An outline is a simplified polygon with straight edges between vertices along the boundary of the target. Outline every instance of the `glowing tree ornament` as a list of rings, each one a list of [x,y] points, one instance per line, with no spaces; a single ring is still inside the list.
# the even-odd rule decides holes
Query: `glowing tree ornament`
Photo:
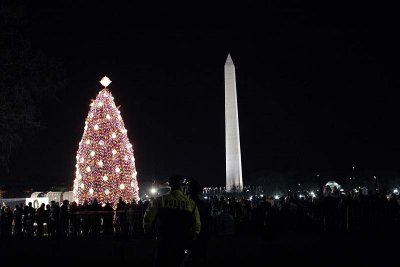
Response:
[[[91,201],[94,197],[101,203],[110,202],[115,207],[119,197],[122,197],[124,201],[138,200],[138,193],[137,174],[132,146],[129,141],[127,134],[120,112],[114,102],[114,98],[106,87],[111,83],[111,80],[105,76],[100,82],[105,88],[100,91],[95,99],[90,105],[90,110],[86,120],[82,140],[79,144],[79,148],[77,153],[76,176],[74,183],[73,193],[75,201],[82,203],[85,201]]]

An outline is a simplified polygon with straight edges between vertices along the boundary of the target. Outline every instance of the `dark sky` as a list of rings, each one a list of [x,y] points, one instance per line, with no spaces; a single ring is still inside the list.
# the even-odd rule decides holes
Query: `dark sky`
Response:
[[[36,1],[28,5],[29,32],[27,37],[35,48],[42,51],[48,58],[62,62],[67,73],[68,87],[59,94],[59,100],[42,107],[43,121],[47,127],[25,142],[23,147],[13,159],[11,176],[14,181],[29,181],[33,184],[46,182],[72,184],[76,154],[90,102],[102,87],[98,82],[105,74],[113,81],[110,87],[128,130],[128,135],[134,146],[139,181],[179,174],[195,177],[204,184],[223,185],[225,180],[224,129],[224,64],[227,54],[231,53],[236,69],[244,183],[258,173],[265,171],[297,171],[313,174],[323,171],[345,172],[353,166],[362,169],[399,171],[400,129],[398,120],[399,108],[399,43],[397,39],[399,22],[395,6],[380,6],[323,4],[306,1],[272,1],[246,6],[224,5],[189,6],[185,3],[144,6],[113,1]]]

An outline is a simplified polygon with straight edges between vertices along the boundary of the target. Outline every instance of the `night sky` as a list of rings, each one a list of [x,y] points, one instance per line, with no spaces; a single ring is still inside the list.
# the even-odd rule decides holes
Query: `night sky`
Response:
[[[67,87],[58,94],[58,100],[41,107],[42,119],[46,127],[25,140],[23,147],[12,158],[9,181],[30,184],[60,184],[73,185],[75,158],[90,103],[102,88],[98,81],[106,74],[113,81],[109,88],[113,94],[117,105],[121,105],[121,113],[134,148],[139,181],[160,180],[175,174],[194,177],[206,185],[225,185],[224,111],[224,65],[228,52],[231,53],[236,69],[239,117],[244,184],[249,183],[260,173],[274,171],[280,172],[297,171],[311,176],[321,172],[334,172],[345,176],[354,165],[358,170],[368,169],[374,171],[400,171],[399,160],[400,145],[399,108],[400,43],[397,39],[399,22],[395,6],[344,6],[298,1],[273,1],[247,6],[222,5],[192,6],[183,3],[163,6],[123,5],[116,1],[37,1],[27,4],[27,37],[33,46],[51,59],[62,63],[67,74]]]

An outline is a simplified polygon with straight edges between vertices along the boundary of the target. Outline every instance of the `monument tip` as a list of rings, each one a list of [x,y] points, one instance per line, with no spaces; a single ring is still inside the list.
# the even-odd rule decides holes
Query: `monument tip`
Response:
[[[233,64],[232,58],[231,57],[229,52],[225,63],[226,64]]]

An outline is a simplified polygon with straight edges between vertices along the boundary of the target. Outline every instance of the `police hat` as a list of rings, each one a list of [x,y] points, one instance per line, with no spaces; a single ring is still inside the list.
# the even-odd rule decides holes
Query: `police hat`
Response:
[[[172,187],[176,187],[182,185],[187,185],[187,182],[185,178],[181,176],[172,176],[168,178],[169,185]]]

